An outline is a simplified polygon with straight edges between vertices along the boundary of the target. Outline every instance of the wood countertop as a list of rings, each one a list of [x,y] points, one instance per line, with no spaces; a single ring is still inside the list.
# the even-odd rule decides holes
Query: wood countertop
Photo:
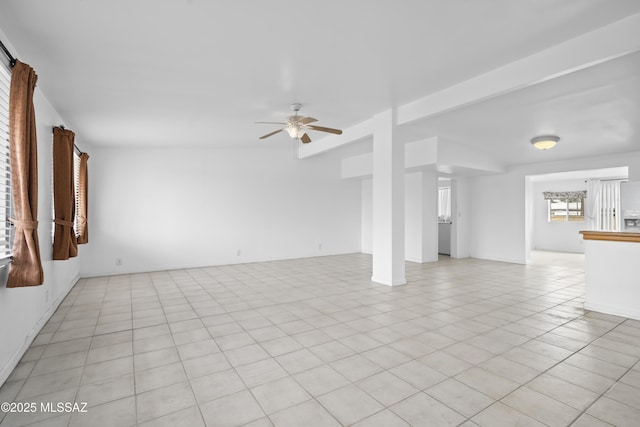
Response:
[[[633,242],[640,242],[640,233],[628,232],[604,231],[592,231],[585,230],[578,232],[583,235],[583,240],[597,240],[610,241]]]

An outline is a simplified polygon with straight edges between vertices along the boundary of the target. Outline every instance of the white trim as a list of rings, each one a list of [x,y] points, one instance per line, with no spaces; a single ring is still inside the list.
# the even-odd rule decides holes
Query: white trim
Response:
[[[407,283],[406,278],[396,278],[392,279],[391,283],[387,283],[383,280],[379,280],[373,276],[372,275],[371,280],[371,281],[377,283],[375,284],[379,284],[387,286],[399,286],[406,285]]]
[[[629,318],[631,319],[640,320],[640,310],[637,306],[635,307],[621,307],[617,306],[615,307],[604,304],[586,302],[585,300],[584,305],[584,309],[586,310],[598,312],[606,314]]]

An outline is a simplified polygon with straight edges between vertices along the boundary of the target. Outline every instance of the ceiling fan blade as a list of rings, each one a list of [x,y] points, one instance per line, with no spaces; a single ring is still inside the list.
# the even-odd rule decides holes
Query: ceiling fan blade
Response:
[[[319,121],[318,120],[314,118],[310,117],[302,117],[297,121],[302,124],[307,124],[315,122]]]
[[[307,133],[303,134],[301,138],[300,139],[303,143],[307,143],[311,142],[311,140]]]
[[[252,122],[255,124],[275,124],[286,125],[289,123],[279,122]]]
[[[339,135],[342,134],[342,130],[318,126],[310,125],[308,127],[311,129],[324,132],[335,134]]]
[[[258,139],[264,139],[271,136],[283,131],[283,129],[280,129],[275,131],[262,136]]]

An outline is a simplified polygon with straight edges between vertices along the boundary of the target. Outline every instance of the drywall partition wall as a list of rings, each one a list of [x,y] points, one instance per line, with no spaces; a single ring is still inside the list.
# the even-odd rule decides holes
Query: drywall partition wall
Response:
[[[169,148],[138,149],[134,148],[103,148],[95,151],[91,158],[90,181],[90,242],[87,256],[82,258],[82,276],[91,276],[261,261],[358,252],[360,248],[360,182],[341,180],[339,154],[331,153],[303,160],[294,160],[289,146],[281,148],[271,146],[266,148],[241,149]]]
[[[420,263],[438,261],[438,234],[437,211],[437,176],[435,171],[420,171],[405,174],[405,260]]]
[[[475,177],[470,181],[471,218],[470,223],[470,257],[517,263],[525,263],[525,234],[524,230],[525,216],[525,184],[523,175],[512,172],[505,174]]]
[[[52,214],[51,177],[52,127],[64,123],[37,86],[34,97],[37,126],[38,150],[38,200],[39,206],[38,217],[39,223],[38,230],[41,255],[44,273],[44,282],[42,286],[10,289],[0,286],[0,351],[0,384],[4,383],[18,363],[30,344],[55,311],[63,299],[79,278],[79,262],[76,257],[66,261],[52,261]],[[37,339],[38,343],[45,344],[54,338],[54,332],[62,319],[62,315],[48,326]],[[6,42],[6,37],[0,32],[1,39]],[[85,247],[79,247],[81,253]]]
[[[533,189],[532,177],[528,176],[525,176],[525,246],[525,259],[527,263],[531,259],[531,255],[533,236],[533,204],[532,197]]]
[[[421,263],[438,261],[438,226],[437,217],[438,183],[436,171],[424,171],[405,173],[405,260]]]
[[[361,183],[361,252],[368,254],[372,254],[372,208],[373,210],[372,202],[373,198],[372,179],[363,179]]]
[[[421,262],[422,254],[422,216],[423,211],[422,206],[422,191],[423,189],[421,172],[405,173],[405,213],[404,211],[405,225],[404,229],[405,235],[405,259],[414,262]]]
[[[555,251],[579,253],[584,253],[583,239],[579,232],[587,227],[586,222],[560,222],[556,221],[552,222],[548,222],[548,200],[545,201],[542,193],[546,191],[579,191],[587,189],[587,185],[584,179],[572,179],[570,180],[552,181],[532,182],[532,189],[531,199],[532,209],[532,243],[533,249]]]

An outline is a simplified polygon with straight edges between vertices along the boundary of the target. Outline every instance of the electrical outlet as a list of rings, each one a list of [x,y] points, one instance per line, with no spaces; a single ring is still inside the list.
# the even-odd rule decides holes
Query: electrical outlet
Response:
[[[322,243],[319,243],[318,246],[318,250],[322,250],[323,246]]]
[[[115,265],[118,266],[122,266],[123,264],[122,259],[120,258],[116,258],[115,261]]]
[[[50,298],[50,292],[48,288],[45,292],[45,299],[47,303],[49,302]]]
[[[236,253],[236,256],[241,256],[241,251],[239,248]]]

